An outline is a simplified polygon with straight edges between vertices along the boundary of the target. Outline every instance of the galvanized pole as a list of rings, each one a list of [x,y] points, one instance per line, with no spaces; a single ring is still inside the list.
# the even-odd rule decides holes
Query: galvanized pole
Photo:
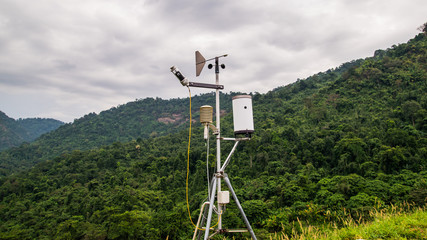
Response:
[[[220,126],[220,102],[219,89],[216,89],[216,127],[218,131],[217,140],[217,171],[219,172],[221,168],[221,158],[220,139],[220,131],[221,133]],[[216,85],[219,85],[219,57],[215,57],[215,67],[216,81]],[[218,202],[218,229],[222,229],[221,215],[222,211],[222,207]],[[217,190],[218,194],[221,190],[221,179],[218,179],[217,183],[218,185]],[[212,202],[211,200],[211,204],[214,204],[213,200]]]

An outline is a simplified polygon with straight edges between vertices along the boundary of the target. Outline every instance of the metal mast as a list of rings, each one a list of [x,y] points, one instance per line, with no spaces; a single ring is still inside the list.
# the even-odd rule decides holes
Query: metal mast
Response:
[[[235,193],[227,174],[225,173],[225,169],[229,163],[232,155],[236,149],[239,142],[242,141],[250,140],[250,134],[242,138],[225,138],[221,137],[220,131],[220,90],[225,88],[224,86],[219,84],[219,68],[225,68],[224,64],[219,65],[219,58],[228,56],[226,55],[219,56],[207,60],[196,50],[196,76],[199,76],[202,70],[204,65],[207,61],[214,60],[215,62],[215,70],[216,80],[215,84],[200,83],[188,81],[175,66],[171,67],[171,71],[180,81],[183,86],[216,89],[216,129],[217,165],[217,171],[214,175],[212,187],[209,198],[209,202],[205,202],[202,206],[200,214],[194,234],[193,239],[195,239],[198,229],[204,207],[207,203],[209,205],[208,214],[206,221],[204,240],[208,239],[214,235],[225,231],[232,232],[249,232],[252,239],[257,240],[253,230]],[[214,207],[215,197],[220,195],[221,191],[221,178],[223,178],[241,214],[246,226],[246,230],[236,229],[223,229],[221,216],[224,211],[218,196],[218,229],[209,237],[210,228],[212,220],[212,215]],[[228,140],[235,141],[234,147],[229,154],[223,165],[221,167],[221,140]],[[209,64],[208,68],[211,69],[213,66]]]
[[[221,132],[220,127],[220,102],[219,89],[216,89],[216,121],[218,132],[216,144],[217,144],[217,171],[219,172],[221,168],[221,157],[220,136]],[[219,64],[218,57],[215,57],[215,66],[216,84],[219,85]],[[220,216],[222,215],[218,214],[218,229],[222,229],[222,221]],[[221,181],[222,180],[218,179],[218,183],[217,192],[219,193],[221,190]],[[218,212],[221,213],[222,209],[221,210],[222,206],[218,203]]]

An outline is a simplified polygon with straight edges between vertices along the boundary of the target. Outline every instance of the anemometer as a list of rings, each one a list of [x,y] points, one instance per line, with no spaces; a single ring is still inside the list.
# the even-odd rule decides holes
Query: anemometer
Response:
[[[186,188],[187,208],[189,215],[191,221],[195,227],[195,231],[192,240],[196,239],[199,230],[205,231],[204,240],[206,240],[217,234],[227,232],[249,232],[253,240],[257,239],[241,205],[234,191],[228,176],[225,172],[226,167],[227,167],[236,148],[240,141],[246,141],[251,139],[251,135],[254,131],[252,101],[251,95],[239,95],[232,98],[233,116],[234,132],[235,138],[227,138],[221,137],[220,130],[220,110],[219,91],[224,89],[224,86],[219,84],[219,76],[220,68],[225,69],[225,64],[219,64],[219,59],[228,56],[227,54],[219,56],[206,60],[199,51],[195,51],[196,67],[196,77],[200,75],[206,62],[214,61],[214,64],[208,64],[209,69],[215,68],[216,82],[213,84],[194,82],[190,82],[180,71],[177,67],[173,66],[169,69],[176,76],[182,85],[188,88],[190,95],[190,119],[189,140],[187,156],[187,177]],[[191,135],[191,94],[190,87],[207,88],[216,90],[216,127],[213,123],[213,107],[206,105],[200,107],[200,121],[204,127],[204,139],[208,141],[207,146],[207,156],[209,153],[209,128],[216,137],[217,162],[216,171],[212,178],[212,182],[209,181],[209,172],[207,167],[208,183],[208,200],[202,204],[199,217],[196,225],[192,222],[188,202],[188,186],[189,164],[189,155]],[[247,229],[222,229],[222,215],[226,204],[230,203],[230,192],[242,216]],[[223,140],[235,142],[233,147],[225,161],[221,164],[221,149],[220,145]],[[214,209],[218,216],[217,228],[211,226]],[[223,180],[227,186],[229,191],[222,191],[221,186],[221,180]],[[203,225],[206,219],[206,224],[204,228],[198,228]],[[216,196],[217,207],[214,206]],[[208,209],[204,209],[206,205],[210,205]],[[214,230],[213,234],[209,235],[211,230]]]

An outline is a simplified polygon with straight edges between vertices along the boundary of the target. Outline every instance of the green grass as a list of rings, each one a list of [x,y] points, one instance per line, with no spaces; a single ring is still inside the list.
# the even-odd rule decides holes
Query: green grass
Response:
[[[341,229],[332,234],[333,238],[331,239],[427,239],[427,212],[421,209],[409,214],[387,214],[383,216],[379,216],[372,222],[353,227]]]
[[[407,204],[402,206],[392,206],[389,208],[381,210],[372,210],[370,213],[374,220],[369,222],[357,221],[350,217],[341,220],[344,227],[337,229],[337,223],[330,223],[326,226],[311,226],[298,221],[297,227],[292,230],[292,234],[289,236],[282,232],[270,236],[270,240],[282,240],[329,239],[333,240],[338,239],[342,240],[363,239],[427,239],[427,212],[426,207],[414,208]]]

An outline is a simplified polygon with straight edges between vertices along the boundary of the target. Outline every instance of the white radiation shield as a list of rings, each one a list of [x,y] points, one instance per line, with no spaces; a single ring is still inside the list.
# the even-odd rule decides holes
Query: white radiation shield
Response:
[[[253,115],[252,103],[252,99],[250,95],[239,95],[232,98],[233,116],[234,131],[235,135],[242,134],[249,135],[253,133],[254,132]]]

